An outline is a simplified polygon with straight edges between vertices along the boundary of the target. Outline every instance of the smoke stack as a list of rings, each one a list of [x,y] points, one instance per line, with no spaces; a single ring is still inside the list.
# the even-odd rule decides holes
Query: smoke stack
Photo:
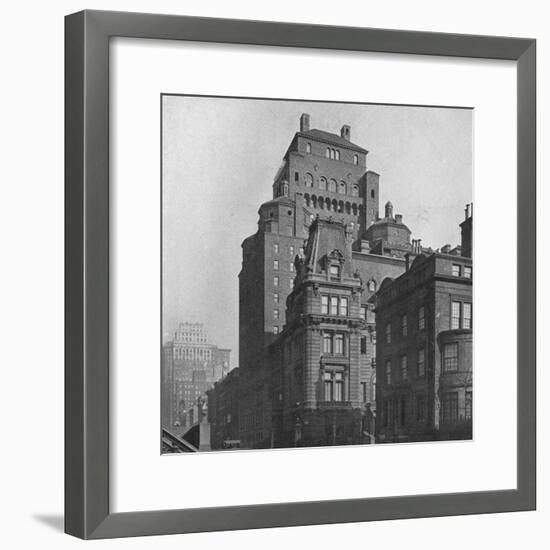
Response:
[[[391,202],[389,201],[388,201],[385,206],[385,217],[388,218],[393,218],[393,206]]]
[[[310,129],[310,115],[306,113],[303,113],[300,118],[300,132],[305,133],[303,132],[308,132]]]
[[[347,140],[348,141],[350,141],[351,137],[351,127],[348,125],[343,125],[341,129],[341,137]]]

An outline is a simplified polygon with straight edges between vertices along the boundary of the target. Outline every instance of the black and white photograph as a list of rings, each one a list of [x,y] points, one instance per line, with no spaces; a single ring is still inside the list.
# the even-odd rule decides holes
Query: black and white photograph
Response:
[[[474,109],[458,106],[442,107],[166,94],[161,97],[162,254],[161,429],[161,453],[390,444],[473,439],[474,379],[472,343],[473,237],[473,155]]]

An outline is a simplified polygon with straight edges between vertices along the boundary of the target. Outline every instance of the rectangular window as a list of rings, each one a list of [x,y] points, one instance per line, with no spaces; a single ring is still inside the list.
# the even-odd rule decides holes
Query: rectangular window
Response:
[[[404,426],[406,422],[406,398],[402,397],[400,400],[399,405],[400,411],[399,409],[400,417],[400,426]]]
[[[289,248],[289,252],[292,258],[293,254],[294,256],[295,251],[295,247],[292,245],[290,245]]]
[[[279,309],[274,309],[273,312],[274,319],[278,320],[279,318]]]
[[[332,374],[329,372],[325,372],[324,375],[324,397],[325,401],[332,401],[333,397],[333,391]]]
[[[408,356],[404,355],[401,358],[401,375],[403,380],[407,380],[408,378],[408,366],[407,357]]]
[[[391,360],[387,360],[385,365],[386,383],[387,384],[391,384]]]
[[[289,287],[292,292],[294,285],[294,278],[291,278],[289,282]]]
[[[334,394],[334,401],[344,401],[344,381],[342,373],[335,373],[334,377],[335,381]]]
[[[330,314],[333,315],[337,315],[338,313],[338,298],[336,297],[330,297]]]
[[[422,331],[425,327],[425,310],[424,306],[423,306],[419,308],[418,313],[418,329]]]
[[[462,327],[465,329],[471,329],[472,327],[472,304],[470,303],[465,302],[464,304],[463,302],[463,314]]]
[[[463,276],[466,278],[471,279],[472,277],[472,267],[470,266],[464,266]]]
[[[460,319],[461,303],[457,301],[452,301],[451,306],[451,329],[459,329],[460,327]]]
[[[321,313],[324,314],[328,314],[329,312],[329,297],[325,295],[322,295],[321,298]]]
[[[332,335],[329,333],[324,333],[323,338],[323,353],[326,354],[332,354]]]
[[[274,292],[273,297],[275,303],[279,303],[279,293],[275,293]]]
[[[471,420],[472,418],[472,392],[470,391],[466,391],[465,394],[465,419],[467,420]]]
[[[458,370],[458,343],[449,343],[444,346],[443,369],[444,372],[452,372]]]
[[[344,353],[344,335],[342,334],[336,334],[334,340],[334,353],[339,355],[343,355]]]
[[[274,326],[273,328],[273,332],[275,335],[279,334],[279,328],[278,326]]]
[[[456,422],[458,418],[458,394],[455,392],[452,392],[443,394],[442,403],[442,423],[449,423]]]
[[[419,421],[424,421],[425,419],[425,400],[423,395],[418,395],[416,401],[416,420]]]
[[[348,314],[348,298],[343,296],[340,300],[340,307],[339,314],[342,316],[347,316]]]
[[[360,352],[363,356],[364,355],[367,353],[367,338],[364,336],[362,336],[360,340]]]
[[[418,351],[417,369],[417,373],[418,377],[424,377],[425,375],[425,348],[421,347]]]
[[[367,383],[365,382],[361,382],[362,400],[363,402],[367,402]]]
[[[278,254],[279,252],[279,245],[278,243],[274,243],[273,246],[273,252],[274,254]]]
[[[295,182],[298,182],[299,180],[299,173],[297,172],[295,172],[294,177]]]
[[[274,287],[278,287],[279,285],[279,277],[277,276],[276,275],[273,279],[273,283]]]
[[[453,264],[452,267],[452,275],[458,277],[461,275],[461,265],[455,264]]]
[[[366,320],[367,316],[367,306],[363,305],[361,305],[360,308],[360,319],[365,320]]]
[[[402,336],[406,337],[408,332],[407,314],[404,314],[401,319]]]
[[[391,324],[389,323],[387,323],[385,329],[386,342],[387,344],[391,343]]]
[[[278,270],[279,268],[279,262],[278,260],[274,260],[273,263],[273,268],[274,270]]]
[[[289,268],[291,272],[294,272],[295,270],[295,266],[293,262],[290,262],[289,264]]]
[[[340,267],[336,265],[331,265],[329,268],[330,278],[333,280],[338,280],[340,277]]]

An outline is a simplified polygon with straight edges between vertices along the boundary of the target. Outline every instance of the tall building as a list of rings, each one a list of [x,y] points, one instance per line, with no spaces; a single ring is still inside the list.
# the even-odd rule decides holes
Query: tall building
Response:
[[[377,367],[377,442],[416,441],[442,439],[469,439],[472,435],[472,210],[470,204],[466,210],[466,219],[461,223],[462,235],[461,245],[452,249],[448,244],[438,252],[429,254],[421,253],[407,255],[408,269],[401,277],[384,279],[376,297]]]
[[[208,342],[208,337],[204,326],[200,323],[192,323],[186,322],[179,325],[172,341],[167,342],[163,347],[162,382],[162,408],[161,419],[163,428],[173,428],[181,425],[185,411],[194,405],[197,399],[218,380],[222,378],[229,371],[231,350],[220,348]]]
[[[302,114],[299,129],[291,141],[273,183],[273,199],[260,206],[257,232],[242,242],[243,258],[239,281],[239,348],[240,352],[239,399],[240,441],[244,448],[269,447],[275,444],[276,434],[290,433],[272,424],[275,416],[278,422],[281,416],[272,412],[280,407],[278,394],[273,389],[271,344],[276,340],[288,323],[287,314],[293,315],[298,305],[287,306],[287,297],[295,291],[297,257],[319,263],[321,251],[308,248],[313,239],[334,241],[332,250],[323,250],[323,256],[336,251],[344,258],[345,272],[352,275],[351,281],[362,281],[362,303],[348,311],[363,315],[361,307],[368,308],[368,298],[386,276],[396,277],[405,271],[405,255],[414,248],[422,250],[419,241],[410,242],[410,230],[404,225],[401,215],[394,215],[391,203],[386,205],[383,219],[379,215],[379,175],[367,169],[367,150],[351,142],[351,126],[343,125],[339,135],[310,128],[310,115]],[[371,322],[371,336],[363,335],[370,342],[363,357],[358,359],[364,372],[359,383],[367,383],[366,393],[371,395],[374,382],[374,331]],[[360,386],[353,386],[353,406],[363,403],[358,396]],[[311,302],[302,313],[311,314],[318,305]],[[310,227],[315,218],[317,230],[310,234]],[[329,280],[328,284],[343,289],[346,285],[341,281],[339,287]],[[309,279],[303,279],[301,284],[311,287]],[[287,328],[283,339],[292,339]],[[369,381],[365,369],[372,369]],[[311,361],[320,360],[320,354]]]
[[[208,420],[210,424],[211,436],[211,446],[212,450],[223,449],[236,448],[240,447],[239,423],[239,368],[234,368],[222,379],[214,384],[213,388],[207,390],[208,402]]]

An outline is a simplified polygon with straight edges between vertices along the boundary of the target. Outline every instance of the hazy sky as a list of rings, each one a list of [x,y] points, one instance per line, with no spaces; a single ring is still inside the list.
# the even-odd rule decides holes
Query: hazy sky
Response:
[[[473,111],[462,109],[322,103],[315,102],[164,96],[163,104],[163,339],[170,339],[179,321],[204,322],[212,343],[232,349],[232,366],[238,366],[238,275],[241,265],[241,242],[257,230],[257,210],[261,203],[272,198],[272,183],[283,156],[299,125],[299,117],[304,111],[311,115],[310,126],[338,134],[343,123],[351,125],[351,141],[369,150],[366,167],[380,173],[380,208],[382,214],[385,201],[392,200],[395,213],[401,213],[414,238],[422,238],[423,245],[438,248],[447,243],[454,245],[460,242],[459,223],[463,220],[465,204],[472,201],[472,153]]]

